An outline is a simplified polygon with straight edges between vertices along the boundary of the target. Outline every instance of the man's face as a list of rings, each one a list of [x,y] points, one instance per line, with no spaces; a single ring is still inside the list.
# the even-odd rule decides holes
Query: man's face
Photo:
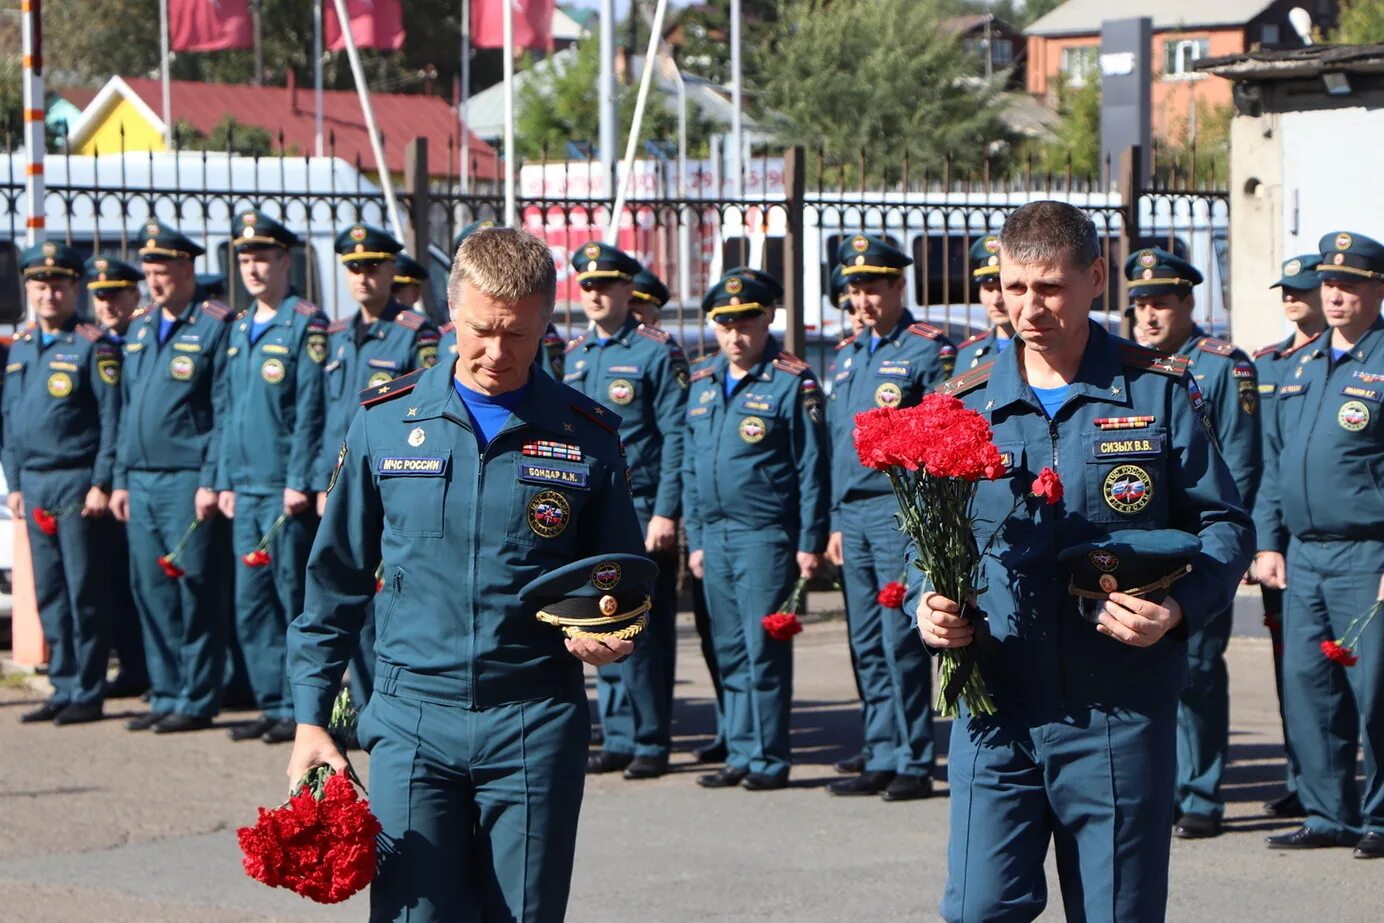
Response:
[[[139,292],[136,286],[118,288],[90,290],[93,314],[98,324],[123,335],[139,302]]]
[[[630,309],[640,323],[649,327],[656,328],[660,326],[661,320],[660,309],[651,302],[631,298]]]
[[[582,304],[588,319],[606,326],[615,326],[624,322],[629,310],[629,303],[633,287],[631,282],[614,279],[598,279],[585,280],[582,284]]]
[[[1074,265],[1069,258],[1059,263],[1021,263],[1011,259],[1001,258],[1001,285],[1009,319],[1017,335],[1023,338],[1025,347],[1040,352],[1057,351],[1083,335],[1088,323],[1092,303],[1103,292],[1106,281],[1106,265],[1103,258],[1097,258],[1089,268],[1083,270]]]
[[[855,313],[863,327],[879,330],[883,334],[889,334],[902,316],[904,287],[902,276],[851,278],[848,282],[848,291],[856,309]]]
[[[1139,342],[1156,349],[1171,352],[1181,347],[1191,333],[1194,324],[1193,315],[1195,300],[1192,294],[1181,295],[1171,291],[1154,295],[1140,295],[1134,298],[1135,320]]]
[[[979,291],[980,304],[985,308],[990,326],[995,327],[1009,324],[1009,315],[1004,303],[1003,290],[998,277],[993,277],[980,284]]]
[[[353,262],[346,266],[348,286],[352,298],[358,303],[373,306],[383,305],[388,299],[392,288],[395,271],[395,263],[392,259],[378,262],[370,261]]]
[[[76,280],[67,278],[50,277],[46,279],[28,279],[25,283],[26,296],[30,306],[40,320],[52,326],[58,326],[65,322],[75,311],[76,299]]]
[[[418,303],[421,297],[421,286],[416,283],[404,283],[391,286],[391,296],[402,305],[411,308]]]
[[[741,368],[746,368],[759,360],[762,355],[769,333],[771,317],[768,313],[762,312],[756,315],[712,324],[720,348],[731,363]]]
[[[1362,329],[1369,326],[1379,314],[1381,298],[1384,294],[1384,283],[1373,280],[1363,280],[1327,279],[1322,282],[1321,293],[1322,303],[1327,326],[1334,328]]]
[[[276,247],[261,247],[242,250],[237,254],[238,266],[242,282],[248,294],[255,298],[267,295],[273,296],[286,292],[290,261],[288,253],[283,249]]]
[[[196,290],[196,279],[194,266],[191,260],[181,258],[175,259],[143,262],[142,266],[151,301],[160,308],[167,307],[180,309],[190,301]]]
[[[1283,287],[1281,293],[1283,307],[1286,318],[1294,324],[1318,325],[1324,323],[1322,292],[1320,287],[1304,290],[1300,290]]]
[[[507,302],[476,289],[470,282],[463,281],[450,313],[457,335],[457,355],[456,374],[467,386],[483,393],[494,395],[513,391],[525,385],[551,312],[543,294],[535,294],[516,302]]]

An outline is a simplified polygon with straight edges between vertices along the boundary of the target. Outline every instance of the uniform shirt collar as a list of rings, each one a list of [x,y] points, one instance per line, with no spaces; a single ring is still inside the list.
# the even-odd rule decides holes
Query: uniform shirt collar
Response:
[[[773,380],[775,371],[774,362],[782,352],[772,333],[766,340],[763,351],[758,361],[739,381],[747,380],[768,382]],[[718,353],[713,368],[713,379],[723,382],[729,375],[729,358],[723,353]]]
[[[1207,337],[1206,332],[1198,325],[1194,324],[1185,341],[1174,353],[1176,355],[1186,356],[1190,357],[1193,353],[1199,343]]]
[[[1128,404],[1128,395],[1118,343],[1105,329],[1093,321],[1088,321],[1089,337],[1077,374],[1069,386],[1069,397],[1084,396],[1091,400],[1123,405]],[[994,410],[1012,403],[1023,403],[1039,411],[1040,406],[1020,371],[1019,356],[1022,351],[1016,342],[995,357],[986,390],[987,398],[994,404],[986,409]]]
[[[1364,361],[1378,350],[1380,341],[1384,341],[1384,334],[1380,334],[1384,329],[1384,312],[1371,325],[1357,343],[1342,358],[1342,362],[1347,358],[1357,361]],[[1328,338],[1325,342],[1330,349],[1330,339]]]
[[[886,336],[880,337],[879,347],[897,341],[904,331],[917,321],[908,309],[905,307],[894,329]],[[857,338],[857,345],[863,345],[868,349],[870,342],[874,335],[874,331],[872,327],[869,331],[862,330],[862,336]]]
[[[367,327],[368,335],[376,337],[383,337],[388,329],[388,325],[392,324],[397,316],[405,309],[402,303],[391,297],[378,318]],[[363,319],[364,315],[358,307],[357,315]]]

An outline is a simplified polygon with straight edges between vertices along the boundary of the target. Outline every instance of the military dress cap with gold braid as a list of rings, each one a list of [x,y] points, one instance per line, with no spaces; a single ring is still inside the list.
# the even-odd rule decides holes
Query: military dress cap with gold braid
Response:
[[[125,262],[116,258],[104,255],[95,255],[85,263],[85,277],[88,290],[93,291],[112,290],[135,287],[144,280],[143,272]]]
[[[151,219],[138,230],[143,239],[138,251],[143,262],[151,262],[175,259],[193,259],[204,254],[205,250],[179,231],[166,225],[159,221]]]
[[[830,299],[833,305],[850,313],[854,313],[854,303],[850,297],[847,286],[847,279],[838,263],[833,267],[830,278]]]
[[[1104,537],[1065,548],[1058,553],[1058,560],[1066,565],[1069,575],[1069,593],[1087,601],[1104,601],[1111,593],[1118,592],[1159,603],[1165,599],[1171,586],[1192,570],[1192,562],[1203,546],[1197,535],[1171,529],[1113,531]],[[1083,615],[1094,622],[1099,606],[1082,605]]]
[[[784,291],[781,281],[766,271],[749,267],[736,267],[724,272],[723,278],[732,275],[739,275],[744,278],[751,279],[763,285],[772,292],[770,304],[778,304],[782,302],[784,295]]]
[[[631,554],[608,554],[583,559],[563,566],[532,580],[518,592],[521,603],[535,608],[537,620],[559,627],[568,638],[625,639],[634,637],[646,627],[658,567],[650,558]]]
[[[972,278],[978,281],[989,281],[998,279],[999,271],[999,238],[995,235],[986,235],[976,240],[968,252]]]
[[[905,268],[912,264],[913,260],[902,251],[885,240],[871,235],[857,234],[843,238],[838,250],[837,260],[847,278],[879,276],[885,277],[900,276]]]
[[[494,219],[488,218],[471,222],[456,233],[452,242],[452,249],[453,255],[464,241],[476,231],[484,229],[504,226]]]
[[[1326,234],[1320,239],[1319,246],[1321,252],[1320,261],[1316,268],[1323,280],[1339,279],[1350,280],[1384,279],[1384,245],[1373,239],[1353,232],[1340,231]]]
[[[632,294],[633,298],[660,308],[668,302],[670,294],[667,288],[659,278],[646,268],[642,268],[633,278],[634,288]]]
[[[339,256],[340,262],[348,268],[357,265],[371,266],[387,260],[393,260],[399,252],[403,250],[403,244],[385,231],[367,224],[358,223],[347,228],[338,235],[334,243],[334,250]]]
[[[248,249],[273,248],[290,249],[300,243],[298,236],[289,230],[281,223],[258,210],[247,210],[238,214],[232,229],[233,247],[237,252]]]
[[[427,279],[427,273],[424,267],[416,260],[404,253],[400,253],[395,256],[395,273],[393,279],[393,285],[402,285],[413,284],[422,285]]]
[[[760,279],[734,272],[722,278],[705,295],[702,302],[702,309],[710,319],[718,323],[727,323],[766,312],[772,312],[776,293],[782,289],[775,284],[768,284]]]
[[[1201,272],[1184,259],[1159,248],[1145,248],[1134,253],[1125,261],[1124,274],[1129,281],[1129,296],[1134,297],[1141,295],[1156,295],[1171,292],[1181,295],[1187,295],[1193,287],[1202,283],[1203,279]]]
[[[1282,288],[1300,291],[1308,291],[1318,288],[1321,283],[1321,277],[1316,267],[1321,261],[1321,253],[1311,253],[1298,256],[1283,262],[1281,278],[1270,286],[1270,288]]]
[[[227,276],[222,273],[200,273],[195,276],[197,284],[209,298],[219,299],[226,297],[227,285]]]
[[[24,280],[35,279],[40,280],[60,278],[78,279],[83,275],[84,267],[80,255],[70,247],[55,241],[48,241],[30,247],[23,251],[20,258],[20,269]]]
[[[579,248],[571,257],[571,266],[577,270],[576,277],[579,283],[604,280],[623,281],[631,281],[643,267],[639,262],[618,248],[598,241],[592,241]]]

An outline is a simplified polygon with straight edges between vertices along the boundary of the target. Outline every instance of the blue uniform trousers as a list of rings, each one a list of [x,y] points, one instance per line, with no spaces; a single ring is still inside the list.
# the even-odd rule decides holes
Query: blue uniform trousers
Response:
[[[228,575],[225,530],[216,517],[193,532],[174,563],[187,572],[180,580],[166,577],[156,560],[173,550],[194,519],[194,498],[201,479],[198,470],[158,471],[129,471],[130,517],[126,528],[130,547],[129,578],[142,623],[150,683],[150,707],[153,712],[173,712],[199,717],[213,717],[220,708],[228,619],[226,609]]]
[[[1285,784],[1288,792],[1293,793],[1297,791],[1298,766],[1289,740],[1284,697],[1283,656],[1284,647],[1283,622],[1284,591],[1260,584],[1264,607],[1264,623],[1270,635],[1276,693],[1285,750]]]
[[[648,625],[637,639],[634,652],[621,663],[610,664],[598,668],[598,709],[604,737],[603,749],[613,753],[652,757],[666,756],[671,748],[671,730],[676,657],[677,557],[670,553],[647,554],[659,567]]]
[[[797,576],[794,538],[783,532],[711,524],[703,530],[705,588],[717,666],[724,694],[724,736],[728,751],[727,766],[777,778],[786,778],[791,762],[790,725],[793,666],[793,642],[770,639],[762,624],[764,616],[776,611],[790,593]]]
[[[1177,771],[1175,787],[1175,805],[1180,812],[1201,814],[1220,818],[1224,812],[1224,803],[1220,789],[1228,751],[1229,717],[1228,674],[1224,656],[1227,649],[1233,622],[1233,612],[1228,610],[1209,622],[1202,630],[1192,635],[1188,644],[1188,684],[1180,691],[1177,715]]]
[[[714,708],[715,728],[712,742],[706,746],[724,746],[724,692],[719,669],[716,662],[715,647],[703,580],[694,576],[689,576],[695,628],[698,635],[700,649],[712,683],[714,692]]]
[[[118,678],[136,687],[150,684],[139,609],[133,598],[133,587],[121,578],[129,572],[131,551],[128,541],[128,532],[123,524],[118,524],[112,531],[113,543],[102,552],[110,554],[112,579],[109,623],[111,632],[111,646],[119,661]]]
[[[572,872],[590,726],[587,705],[579,687],[566,696],[474,709],[444,703],[448,697],[410,683],[414,676],[380,663],[375,694],[357,726],[361,744],[370,754],[370,802],[381,825],[378,871],[371,890],[371,921],[560,921],[564,918]]]
[[[236,630],[257,703],[267,717],[281,719],[292,717],[292,700],[286,673],[286,633],[288,623],[303,611],[306,566],[318,518],[310,511],[290,518],[269,545],[270,564],[259,567],[248,567],[240,558],[255,548],[283,510],[282,491],[269,496],[237,492],[232,543],[236,557],[235,580]]]
[[[38,507],[55,513],[82,503],[93,481],[90,467],[42,471],[25,470],[22,476],[28,538],[30,546],[37,605],[44,637],[50,649],[48,678],[53,687],[54,704],[101,704],[104,700],[109,651],[109,617],[113,578],[109,548],[118,539],[116,522],[109,517],[85,518],[74,511],[59,518],[56,535],[45,535],[36,525],[32,511]]]
[[[886,583],[902,579],[907,561],[906,536],[895,527],[896,499],[891,495],[842,502],[839,512],[839,525],[842,532],[844,564],[842,571],[852,657],[862,701],[866,771],[889,771],[930,777],[934,764],[934,735],[931,696],[932,665],[910,616],[900,609],[883,609],[875,597]]]
[[[1175,753],[1175,699],[1140,710],[1099,706],[1075,707],[1049,720],[1027,721],[1015,714],[953,721],[948,764],[951,818],[947,882],[940,913],[949,922],[1002,923],[1034,920],[1042,914],[1048,900],[1044,861],[1050,840],[1054,845],[1067,920],[1085,923],[1162,923],[1166,908]]]
[[[1384,542],[1365,540],[1293,541],[1289,547],[1284,623],[1284,694],[1290,741],[1300,770],[1297,792],[1308,815],[1306,823],[1311,829],[1329,833],[1384,832],[1384,778],[1379,761],[1384,752],[1384,618],[1376,618],[1354,648],[1360,662],[1349,669],[1324,658],[1319,643],[1340,638],[1350,622],[1375,604],[1384,563]],[[1356,785],[1356,751],[1363,744],[1365,780],[1363,793]]]

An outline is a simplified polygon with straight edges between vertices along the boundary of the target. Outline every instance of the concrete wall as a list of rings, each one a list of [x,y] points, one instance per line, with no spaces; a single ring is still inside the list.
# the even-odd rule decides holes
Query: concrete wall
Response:
[[[1283,213],[1284,185],[1280,114],[1267,113],[1257,118],[1239,115],[1232,119],[1230,137],[1230,268],[1233,339],[1248,352],[1287,336],[1277,290],[1268,288],[1278,277],[1284,255]]]

